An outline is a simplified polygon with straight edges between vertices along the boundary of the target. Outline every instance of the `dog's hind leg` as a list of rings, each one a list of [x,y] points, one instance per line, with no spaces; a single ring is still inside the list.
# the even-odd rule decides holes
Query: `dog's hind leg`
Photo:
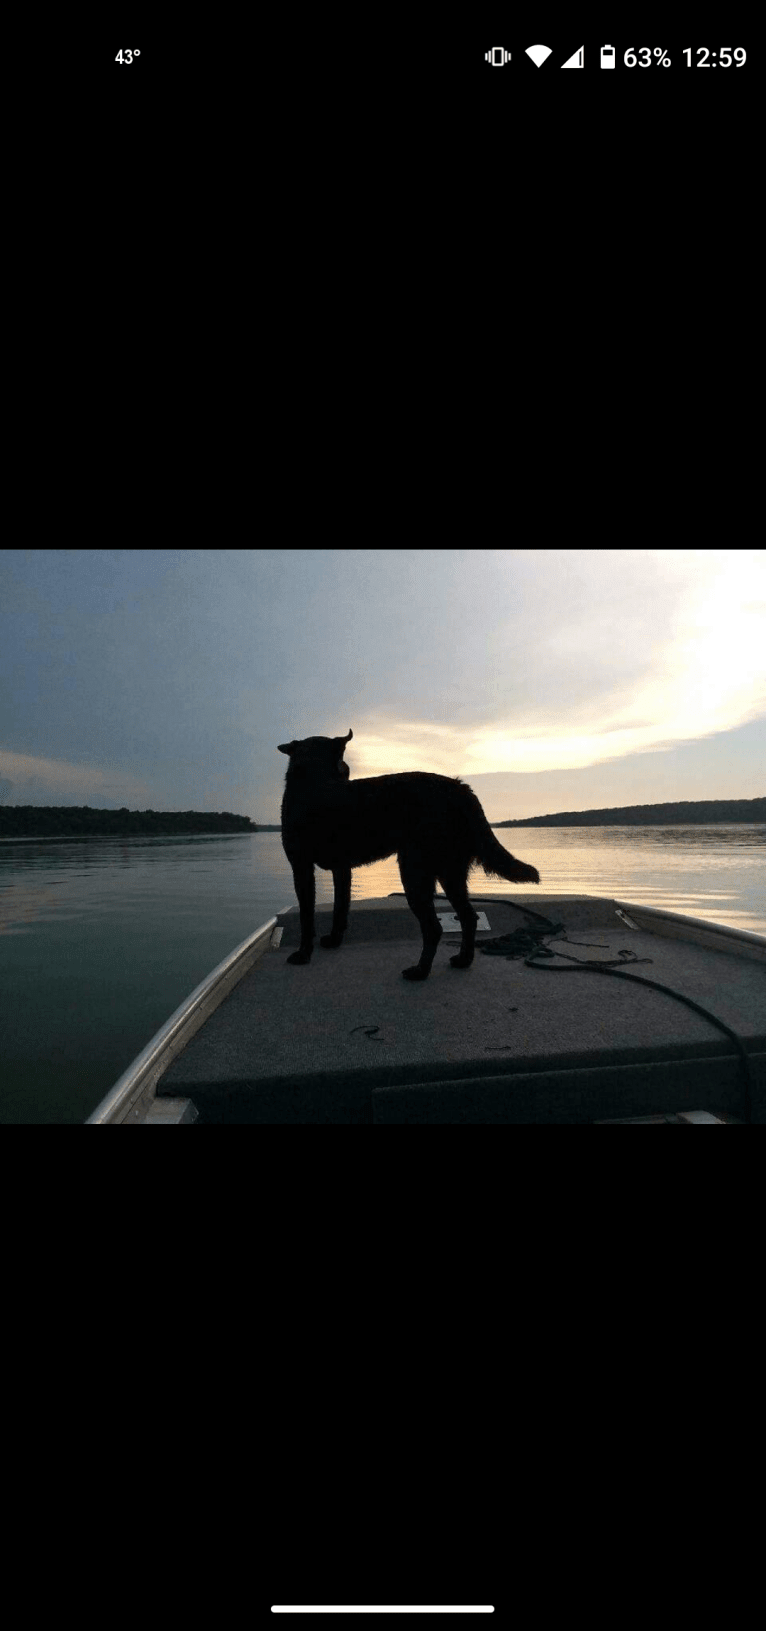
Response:
[[[445,868],[439,878],[443,890],[453,907],[461,924],[462,938],[460,952],[450,958],[451,967],[461,969],[469,968],[474,959],[475,937],[478,915],[469,900],[465,873],[463,869]]]
[[[339,947],[347,927],[351,884],[351,869],[347,867],[334,867],[332,871],[334,887],[334,907],[331,934],[319,937],[321,946],[326,949],[333,949]]]
[[[428,867],[419,851],[409,848],[398,855],[399,870],[407,902],[419,922],[423,939],[423,946],[419,963],[402,971],[404,978],[412,981],[427,979],[442,932],[433,903],[436,876],[429,876]]]

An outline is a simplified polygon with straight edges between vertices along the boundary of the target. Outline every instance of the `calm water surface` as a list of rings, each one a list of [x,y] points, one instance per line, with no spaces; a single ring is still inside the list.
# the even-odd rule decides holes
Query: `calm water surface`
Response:
[[[0,1123],[82,1123],[117,1078],[190,991],[232,949],[274,913],[295,902],[292,879],[278,832],[240,835],[0,841]],[[602,894],[679,911],[762,934],[766,933],[766,825],[495,829],[503,845],[540,870],[542,887],[506,885],[473,871],[470,891],[529,895],[531,905],[537,892]],[[352,873],[352,901],[402,890],[395,857]],[[332,877],[317,868],[317,906],[332,901]]]

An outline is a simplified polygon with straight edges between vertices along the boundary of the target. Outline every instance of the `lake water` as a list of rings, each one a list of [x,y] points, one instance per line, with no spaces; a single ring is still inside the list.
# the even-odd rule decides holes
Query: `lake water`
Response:
[[[82,1123],[121,1073],[185,997],[225,955],[276,912],[295,902],[292,878],[278,832],[255,834],[0,841],[0,1123]],[[766,825],[494,829],[501,843],[539,868],[544,892],[601,894],[678,911],[766,935]],[[352,873],[352,901],[402,890],[395,857]],[[470,891],[528,895],[534,905],[536,886],[505,885],[474,870]],[[332,901],[332,876],[317,869],[317,906]]]

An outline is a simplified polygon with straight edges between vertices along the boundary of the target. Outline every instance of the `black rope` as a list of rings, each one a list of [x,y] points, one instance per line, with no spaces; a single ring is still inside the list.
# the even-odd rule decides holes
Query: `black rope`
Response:
[[[645,977],[624,973],[625,963],[652,963],[652,958],[639,958],[629,949],[619,950],[618,958],[608,961],[584,960],[568,957],[574,968],[554,968],[538,959],[559,956],[567,958],[567,953],[542,943],[562,932],[567,943],[595,948],[597,943],[571,942],[567,938],[565,924],[553,922],[531,908],[524,908],[509,900],[506,905],[515,906],[527,919],[536,918],[540,927],[529,923],[515,931],[482,944],[476,948],[486,954],[515,959],[524,958],[526,966],[549,972],[591,972],[625,979],[632,983],[639,983],[669,995],[707,1019],[732,1041],[739,1055],[743,1093],[745,1123],[751,1123],[751,1080],[748,1056],[741,1038],[728,1025],[702,1006],[678,991]]]

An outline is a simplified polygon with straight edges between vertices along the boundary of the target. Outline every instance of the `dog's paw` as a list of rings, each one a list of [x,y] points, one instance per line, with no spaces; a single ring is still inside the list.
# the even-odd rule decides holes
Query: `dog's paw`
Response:
[[[402,971],[403,978],[414,981],[425,980],[428,976],[428,970],[422,970],[418,964]]]
[[[303,951],[299,949],[287,958],[287,963],[302,965],[310,962],[311,953]]]
[[[451,967],[459,969],[465,969],[471,966],[473,962],[473,953],[469,956],[465,956],[461,952],[450,958]]]
[[[332,933],[320,937],[320,945],[326,949],[335,949],[341,945],[343,937],[342,933]]]

